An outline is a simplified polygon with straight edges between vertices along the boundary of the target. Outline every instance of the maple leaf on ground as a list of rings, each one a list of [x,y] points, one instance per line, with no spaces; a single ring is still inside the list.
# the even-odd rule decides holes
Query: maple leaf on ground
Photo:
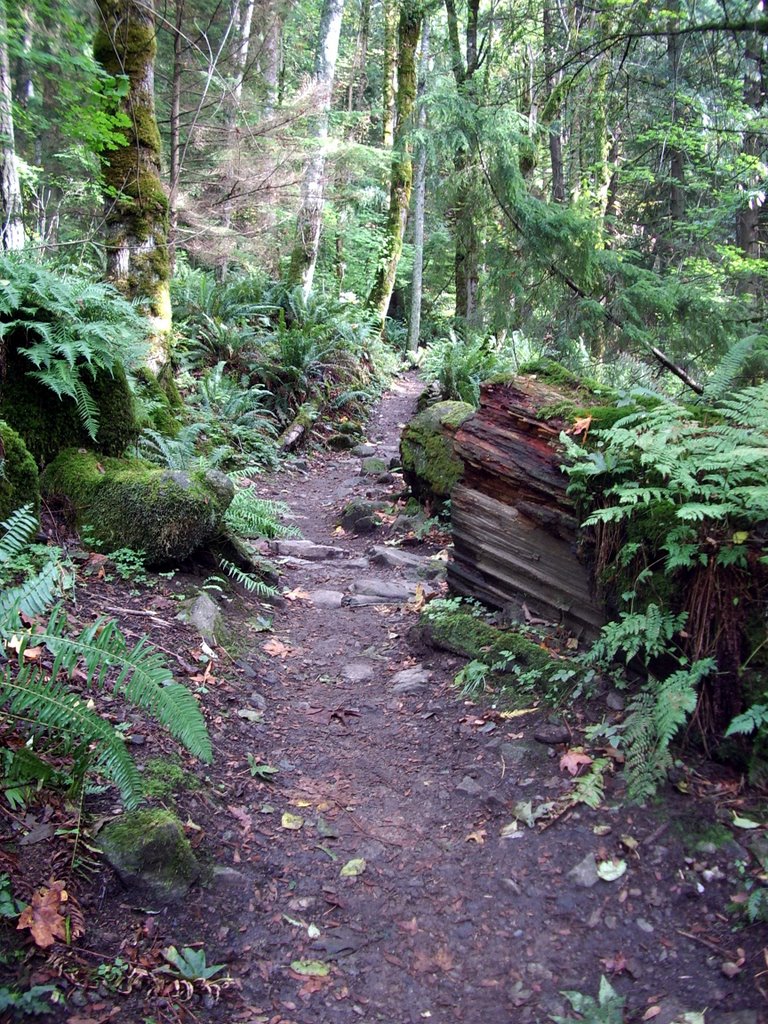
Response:
[[[290,648],[277,638],[273,637],[261,645],[261,649],[267,654],[273,657],[286,657],[290,652]]]
[[[305,600],[310,598],[309,592],[298,587],[297,587],[289,591],[284,592],[282,596],[288,601]]]
[[[573,749],[567,751],[560,759],[559,765],[561,769],[568,771],[571,776],[576,776],[579,772],[581,767],[592,764],[592,758],[579,749]]]
[[[42,948],[48,948],[57,941],[67,941],[83,933],[82,916],[79,912],[71,916],[64,913],[63,906],[70,898],[65,886],[65,882],[52,879],[47,886],[36,891],[33,895],[31,904],[20,915],[16,930],[29,929],[36,944]]]

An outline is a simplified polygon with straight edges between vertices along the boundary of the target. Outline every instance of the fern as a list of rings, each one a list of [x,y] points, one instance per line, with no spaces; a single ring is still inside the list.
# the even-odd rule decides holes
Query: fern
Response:
[[[626,766],[628,774],[628,797],[635,800],[643,800],[652,795],[672,765],[670,745],[675,736],[696,708],[698,696],[697,689],[702,680],[715,670],[714,659],[703,659],[686,669],[682,669],[661,680],[651,679],[645,688],[635,696],[629,705],[624,734],[626,749]]]
[[[261,537],[270,539],[280,537],[295,537],[300,535],[300,531],[295,527],[281,522],[280,517],[290,514],[288,506],[281,502],[274,502],[256,497],[251,488],[241,487],[236,490],[234,497],[224,515],[224,524],[227,531],[248,538]]]
[[[274,597],[276,593],[276,588],[268,584],[262,579],[249,572],[243,570],[230,561],[220,556],[218,562],[220,568],[245,589],[249,592],[263,598]]]
[[[50,608],[57,596],[58,566],[50,561],[41,571],[0,594],[0,645],[16,652],[16,662],[7,662],[0,673],[0,707],[4,716],[22,723],[31,734],[64,739],[73,760],[76,778],[93,769],[116,783],[127,806],[134,806],[141,798],[140,777],[117,731],[79,696],[68,689],[59,677],[82,673],[84,687],[111,686],[112,690],[157,719],[190,753],[209,763],[213,753],[203,717],[194,696],[175,680],[161,657],[145,637],[131,647],[113,620],[101,619],[76,635],[70,634],[62,608],[55,606],[44,626],[22,626],[20,614],[23,610],[26,620],[37,619]],[[16,511],[2,526],[5,532],[0,539],[0,567],[23,550],[36,524],[28,508]],[[25,656],[33,645],[47,648],[53,656],[51,668],[43,668],[38,654],[29,664]]]
[[[125,301],[111,285],[94,282],[71,273],[56,272],[22,254],[0,255],[0,276],[3,280],[3,295],[0,304],[0,345],[12,345],[31,363],[30,373],[60,398],[67,397],[74,401],[81,421],[91,437],[95,437],[98,424],[98,411],[88,389],[88,382],[99,369],[112,373],[118,363],[130,365],[139,361],[144,355],[147,323],[136,307]]]

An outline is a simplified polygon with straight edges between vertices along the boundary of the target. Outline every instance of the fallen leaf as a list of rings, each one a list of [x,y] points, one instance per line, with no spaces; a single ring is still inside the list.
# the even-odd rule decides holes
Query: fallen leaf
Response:
[[[286,657],[290,652],[290,648],[274,636],[261,645],[261,650],[265,653],[272,657]]]
[[[340,877],[355,877],[361,875],[366,869],[366,862],[364,858],[354,858],[346,863],[341,869],[340,872]]]
[[[597,874],[603,881],[610,882],[616,881],[626,873],[627,867],[626,861],[622,860],[605,860],[597,863]]]
[[[298,587],[297,587],[289,591],[284,592],[282,596],[288,601],[305,600],[310,598],[309,592]]]
[[[626,849],[632,852],[636,852],[639,846],[638,841],[629,835],[622,835],[620,838],[621,845]]]
[[[581,417],[577,417],[568,433],[572,434],[576,436],[583,434],[582,444],[585,441],[592,421],[592,416],[589,415]]]
[[[301,976],[324,977],[330,974],[330,966],[326,963],[316,960],[296,960],[291,962],[291,969]]]
[[[592,764],[592,758],[577,747],[568,751],[561,756],[559,764],[561,770],[566,770],[572,776],[576,776],[579,772],[581,767]]]
[[[300,830],[303,826],[304,822],[304,818],[298,815],[293,814],[289,812],[284,812],[281,819],[281,824],[284,829],[291,830]]]
[[[406,603],[405,607],[407,611],[418,613],[424,608],[427,603],[427,600],[424,587],[422,583],[418,583],[414,597]]]
[[[230,812],[238,821],[245,832],[250,831],[252,824],[251,816],[242,808],[236,806],[228,805],[227,808]]]
[[[237,710],[237,716],[240,718],[253,723],[261,723],[263,720],[263,713],[252,709],[245,708]]]
[[[484,844],[487,833],[486,829],[479,829],[467,835],[465,841],[468,842],[473,842],[479,845]]]
[[[733,825],[738,828],[746,830],[750,830],[759,828],[762,826],[753,820],[739,815],[734,812],[733,821]]]
[[[641,1019],[645,1021],[653,1019],[661,1013],[661,1007],[658,1005],[653,1005],[646,1010]]]
[[[530,714],[538,710],[538,708],[535,707],[531,708],[524,708],[505,711],[501,711],[498,716],[504,720],[512,719]]]
[[[62,906],[69,898],[63,881],[52,881],[49,885],[36,891],[33,895],[31,904],[20,915],[17,926],[17,930],[29,929],[36,944],[42,948],[48,948],[57,940],[66,941],[69,936],[68,922],[62,911]]]

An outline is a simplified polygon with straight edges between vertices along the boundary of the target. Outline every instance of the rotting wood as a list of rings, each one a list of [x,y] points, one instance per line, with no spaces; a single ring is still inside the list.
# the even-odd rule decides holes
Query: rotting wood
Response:
[[[449,567],[449,582],[455,591],[509,611],[521,619],[523,603],[534,614],[590,637],[596,634],[603,621],[602,605],[595,595],[590,571],[577,555],[577,512],[567,493],[568,480],[560,467],[560,432],[569,425],[562,418],[542,419],[538,410],[567,401],[565,394],[533,378],[518,378],[508,383],[484,385],[479,410],[462,425],[455,436],[455,450],[465,465],[463,477],[451,494],[454,557]]]

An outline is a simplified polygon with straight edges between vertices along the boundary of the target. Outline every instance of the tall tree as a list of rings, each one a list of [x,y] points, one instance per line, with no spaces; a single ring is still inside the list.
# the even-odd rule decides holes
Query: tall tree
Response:
[[[409,352],[417,352],[419,343],[423,289],[424,233],[425,220],[427,148],[426,141],[422,138],[418,144],[414,177],[413,256],[412,285],[407,348]],[[418,104],[418,127],[423,134],[427,125],[427,112],[425,98],[430,59],[429,50],[429,21],[425,17],[422,36],[417,94]]]
[[[398,46],[396,116],[391,172],[389,206],[383,247],[377,271],[367,304],[375,314],[383,329],[394,287],[397,269],[401,254],[413,181],[413,169],[410,137],[410,120],[415,105],[417,84],[416,65],[416,53],[423,15],[423,10],[419,3],[412,0],[403,0],[398,25]]]
[[[329,130],[329,113],[339,45],[344,0],[324,0],[320,20],[314,68],[314,80],[317,112],[314,136],[314,149],[307,166],[302,187],[301,202],[297,220],[297,236],[291,257],[288,275],[289,284],[301,286],[305,297],[311,292],[318,255],[324,205],[326,146]]]
[[[474,180],[473,168],[476,152],[472,120],[477,103],[475,76],[483,59],[479,48],[478,33],[480,0],[468,0],[464,56],[461,48],[458,16],[454,0],[445,0],[452,68],[463,114],[460,119],[458,138],[454,159],[455,183],[455,195],[452,213],[455,243],[454,275],[456,295],[456,318],[471,324],[476,320],[479,277],[479,240],[474,205]]]
[[[23,220],[22,196],[16,155],[8,42],[6,0],[0,0],[0,218],[0,244],[3,249],[14,250],[23,248],[26,240]]]
[[[96,0],[101,21],[94,41],[94,56],[110,75],[127,77],[127,92],[121,103],[129,124],[124,130],[124,142],[104,154],[103,173],[108,190],[105,215],[108,275],[126,296],[145,301],[152,326],[153,343],[150,362],[158,367],[165,359],[171,322],[170,287],[170,264],[168,248],[168,199],[161,180],[161,142],[156,120],[154,94],[154,65],[156,50],[156,33],[153,0]]]

